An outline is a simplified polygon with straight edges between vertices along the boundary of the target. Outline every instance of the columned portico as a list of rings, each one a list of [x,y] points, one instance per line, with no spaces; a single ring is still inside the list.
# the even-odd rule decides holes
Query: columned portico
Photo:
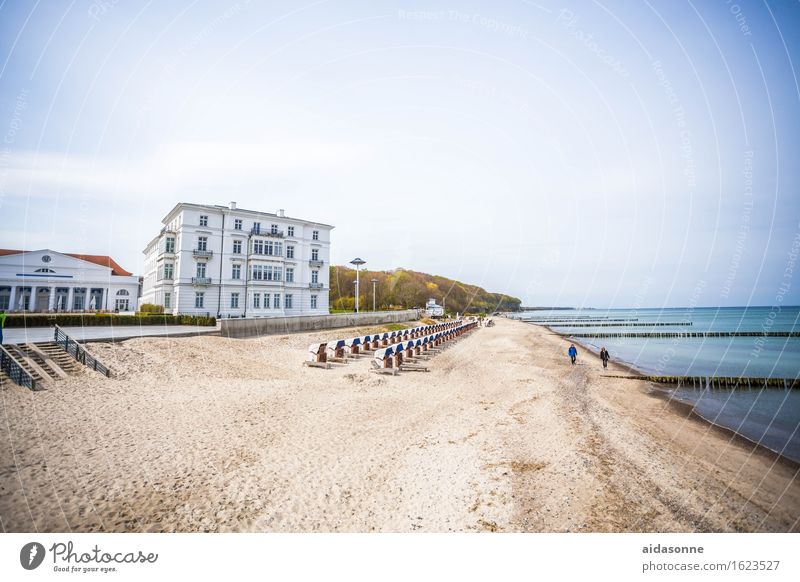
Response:
[[[28,311],[43,312],[82,311],[88,310],[101,311],[119,308],[123,310],[136,310],[138,303],[139,279],[124,270],[109,257],[93,255],[71,255],[50,250],[30,251],[16,251],[0,249],[0,308],[10,312]],[[114,300],[118,295],[126,297],[127,301],[118,303]]]

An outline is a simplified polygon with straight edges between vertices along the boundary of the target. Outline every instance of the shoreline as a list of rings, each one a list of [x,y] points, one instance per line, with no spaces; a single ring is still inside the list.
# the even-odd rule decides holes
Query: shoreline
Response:
[[[678,410],[691,415],[697,421],[713,427],[729,437],[740,439],[748,445],[758,447],[764,454],[775,459],[791,468],[800,469],[800,461],[787,456],[738,432],[734,429],[706,418],[695,410],[696,405],[673,396],[674,388],[669,388],[668,385],[650,381],[641,380],[649,385],[654,396],[663,399]],[[595,356],[599,360],[599,354],[591,347],[580,341],[581,338],[574,338],[558,333],[546,325],[533,323],[571,342],[577,343],[588,352]],[[632,364],[624,360],[617,359],[613,362],[619,367],[634,375],[647,375],[647,373],[637,368]]]
[[[302,366],[308,344],[374,329],[330,330],[238,340],[215,336],[134,339],[114,344],[93,344],[90,349],[119,373],[111,380],[89,371],[35,393],[5,384],[0,391],[0,407],[8,430],[0,432],[0,513],[5,531],[214,532],[671,532],[799,531],[800,495],[797,470],[679,410],[639,382],[604,377],[598,362],[583,357],[573,368],[565,356],[565,339],[540,327],[498,318],[493,328],[483,326],[428,362],[430,373],[371,374],[368,357],[326,371]]]

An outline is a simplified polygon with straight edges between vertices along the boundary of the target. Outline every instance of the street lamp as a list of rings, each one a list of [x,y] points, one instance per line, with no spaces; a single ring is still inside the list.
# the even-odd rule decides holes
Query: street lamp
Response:
[[[359,311],[359,294],[360,290],[359,277],[359,267],[367,262],[358,257],[349,262],[356,266],[356,283],[355,304],[355,308],[357,314]]]
[[[376,308],[376,284],[378,281],[377,277],[370,280],[373,284],[373,312],[377,311]]]

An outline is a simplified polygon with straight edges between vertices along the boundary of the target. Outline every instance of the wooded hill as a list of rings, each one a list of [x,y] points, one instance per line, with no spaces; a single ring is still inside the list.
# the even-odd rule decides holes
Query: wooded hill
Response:
[[[402,309],[416,307],[423,308],[429,298],[434,298],[439,305],[444,304],[448,312],[473,313],[500,311],[517,311],[521,304],[521,300],[507,295],[487,292],[483,288],[442,277],[404,269],[398,269],[391,271],[371,271],[361,269],[360,274],[360,309],[366,311],[373,309],[373,288],[372,279],[377,279],[376,290],[376,304],[378,310]],[[330,309],[335,310],[353,310],[356,273],[354,269],[342,266],[330,266]]]

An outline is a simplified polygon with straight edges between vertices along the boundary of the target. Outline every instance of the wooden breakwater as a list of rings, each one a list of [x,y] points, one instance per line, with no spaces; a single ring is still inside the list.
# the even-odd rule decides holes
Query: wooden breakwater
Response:
[[[551,323],[545,324],[551,327],[664,327],[662,326],[677,327],[692,326],[693,322],[633,322],[611,323],[565,323],[558,322],[560,323]]]
[[[773,332],[755,331],[742,331],[738,332],[722,331],[706,331],[704,332],[595,332],[561,333],[559,334],[566,337],[581,338],[703,338],[726,337],[800,337],[800,332],[796,331],[777,331]]]
[[[753,389],[769,388],[792,389],[800,389],[800,378],[739,377],[707,376],[655,376],[645,375],[639,376],[603,375],[606,377],[645,381],[662,384],[678,385],[678,387],[690,387],[698,389],[734,389],[738,388]]]
[[[585,323],[591,321],[603,322],[603,323],[611,321],[639,321],[639,317],[625,317],[617,319],[610,319],[607,317],[558,317],[554,319],[527,319],[520,316],[521,321],[527,321],[531,323],[538,323],[546,326],[549,323],[561,323],[565,321],[576,321],[581,323]]]

